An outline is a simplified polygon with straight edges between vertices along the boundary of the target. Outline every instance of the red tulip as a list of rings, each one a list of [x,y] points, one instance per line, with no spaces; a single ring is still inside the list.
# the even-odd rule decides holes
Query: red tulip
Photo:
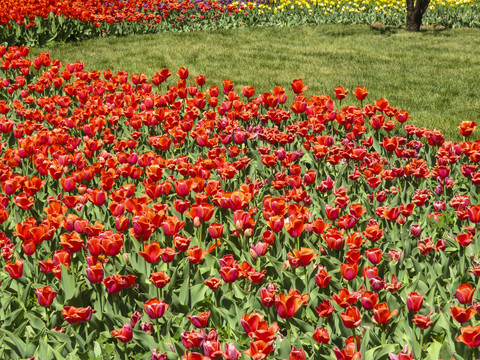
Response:
[[[119,330],[112,330],[111,333],[114,337],[123,343],[126,343],[132,340],[133,336],[132,328],[130,323],[125,323],[123,327]]]
[[[275,297],[275,302],[276,308],[278,313],[281,318],[289,318],[294,316],[296,312],[300,307],[302,305],[307,305],[308,303],[309,295],[307,294],[302,295],[298,290],[290,290],[286,296],[282,293]]]
[[[324,268],[320,265],[318,268],[318,271],[316,275],[315,273],[315,278],[316,284],[320,287],[324,288],[328,287],[328,285],[331,279],[332,278]]]
[[[46,287],[36,289],[36,296],[38,301],[41,306],[45,307],[50,306],[53,302],[53,301],[57,294],[57,292],[53,290],[50,286],[44,286]]]
[[[432,314],[431,312],[428,316],[424,316],[417,314],[415,314],[413,319],[412,322],[413,322],[420,328],[424,330],[428,328],[432,325],[433,325],[433,321],[431,321],[430,317]]]
[[[164,287],[170,282],[171,278],[165,275],[165,271],[157,271],[159,272],[152,273],[151,276],[150,281],[158,288],[162,288]]]
[[[340,267],[341,272],[342,276],[345,280],[350,281],[354,279],[357,275],[358,271],[358,264],[356,263],[342,263]]]
[[[473,121],[462,121],[458,126],[458,128],[462,136],[467,137],[471,135],[474,131],[476,127],[476,123]]]
[[[308,89],[308,86],[304,86],[303,83],[302,79],[294,79],[291,84],[293,92],[296,94],[299,94]]]
[[[407,304],[407,308],[412,312],[416,312],[420,310],[422,308],[423,300],[425,298],[416,292],[410,292],[406,299]]]
[[[337,98],[337,99],[341,100],[345,98],[348,93],[348,89],[345,89],[341,86],[337,86],[334,91]]]
[[[85,308],[83,307],[65,306],[62,310],[62,315],[63,313],[64,320],[71,324],[74,324],[80,322],[89,322],[91,318],[93,313],[95,312],[90,306]]]
[[[208,278],[210,279],[205,280],[205,284],[212,290],[214,291],[218,289],[221,284],[221,280],[215,277]]]
[[[269,343],[265,342],[261,340],[257,340],[257,341],[250,342],[250,348],[245,351],[244,353],[249,356],[256,360],[262,360],[266,358],[273,350],[274,352],[274,347]]]
[[[364,100],[368,94],[368,93],[365,87],[360,87],[360,86],[356,88],[354,92],[355,95],[358,100]]]
[[[457,287],[456,292],[456,297],[458,301],[462,304],[468,304],[472,302],[473,295],[475,291],[475,287],[474,289],[470,284],[462,284]]]
[[[319,344],[328,344],[330,340],[330,336],[328,330],[325,328],[320,327],[316,329],[313,335],[313,339]]]
[[[146,302],[145,303],[144,307],[147,314],[151,319],[158,319],[162,317],[168,308],[169,306],[168,304],[164,303],[164,300],[160,301],[155,297],[155,298],[151,299]]]
[[[378,294],[374,292],[370,291],[367,291],[362,295],[361,300],[362,307],[366,310],[373,310],[374,306],[377,304],[378,300]]]
[[[461,331],[461,335],[459,335],[456,339],[457,342],[461,342],[465,343],[468,347],[477,348],[480,346],[480,326],[467,326],[465,327],[460,329]]]
[[[195,327],[199,328],[203,328],[207,325],[210,314],[210,311],[206,311],[208,312],[203,312],[198,315],[186,315],[189,320]]]
[[[86,272],[88,280],[92,283],[98,283],[102,281],[104,277],[104,270],[102,264],[103,263],[98,262],[94,265],[90,266],[87,267]]]
[[[139,251],[139,255],[140,255],[149,263],[154,263],[158,262],[161,256],[165,251],[165,249],[161,249],[159,244],[157,241],[153,241],[151,244],[145,243],[144,246],[144,251]]]
[[[460,323],[464,323],[470,320],[476,313],[472,306],[466,309],[461,307],[455,306],[451,306],[453,307],[450,307],[451,312],[451,316],[458,322]]]
[[[223,225],[218,223],[211,223],[208,228],[208,231],[210,235],[213,239],[221,238],[223,235]]]
[[[383,251],[381,249],[377,248],[373,248],[365,251],[365,254],[368,260],[374,265],[376,265],[381,262],[382,258]]]
[[[375,305],[373,310],[374,312],[372,319],[373,322],[377,324],[382,325],[388,323],[389,320],[398,313],[398,312],[397,308],[390,312],[389,308],[387,303],[380,303],[376,305]]]
[[[19,259],[16,259],[14,264],[11,260],[5,264],[5,268],[11,277],[11,278],[15,279],[20,278],[23,274],[23,261]]]
[[[304,350],[302,349],[298,349],[294,347],[293,346],[289,355],[289,359],[287,360],[306,360],[306,356]]]
[[[345,327],[350,328],[355,328],[359,326],[361,322],[361,315],[357,307],[353,306],[348,308],[347,307],[346,311],[340,314],[342,320]]]

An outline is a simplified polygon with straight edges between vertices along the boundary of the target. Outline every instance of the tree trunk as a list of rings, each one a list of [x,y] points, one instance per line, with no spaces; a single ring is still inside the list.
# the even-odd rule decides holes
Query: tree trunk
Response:
[[[430,0],[406,0],[407,4],[406,31],[419,31],[421,26],[422,20],[423,15],[427,9],[430,2]]]

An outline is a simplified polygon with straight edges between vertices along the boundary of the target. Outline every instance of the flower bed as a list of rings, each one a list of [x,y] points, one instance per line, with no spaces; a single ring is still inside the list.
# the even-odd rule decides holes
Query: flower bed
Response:
[[[74,0],[63,1],[53,0],[30,0],[26,1],[2,0],[0,4],[0,44],[35,46],[56,42],[75,41],[94,37],[117,36],[173,31],[208,30],[222,28],[262,26],[289,26],[309,24],[339,23],[352,24],[372,24],[380,22],[384,25],[404,26],[406,14],[405,2],[400,0],[364,1],[349,0],[336,2],[330,1],[295,1],[287,0],[273,1],[259,0],[254,2],[222,0],[218,2],[201,0],[190,1],[152,0],[148,1],[130,0],[126,1]],[[480,21],[477,15],[480,10],[480,0],[433,0],[422,21],[426,25],[439,25],[456,28],[463,27],[480,27]]]
[[[0,47],[0,157],[0,224],[1,270],[0,358],[92,358],[181,359],[308,359],[389,359],[471,359],[478,355],[478,297],[475,292],[479,266],[480,239],[475,228],[480,219],[479,142],[466,141],[476,124],[467,120],[458,126],[465,141],[456,143],[445,140],[440,131],[408,125],[409,114],[382,98],[370,102],[366,88],[349,90],[337,87],[333,95],[307,95],[309,89],[299,78],[290,83],[296,98],[288,99],[281,85],[264,94],[249,86],[239,89],[227,79],[220,87],[205,88],[205,76],[191,76],[185,67],[172,76],[168,69],[159,70],[151,80],[140,74],[87,71],[82,63],[63,64],[46,53],[30,60],[27,47]],[[340,106],[346,96],[358,98],[358,106]]]

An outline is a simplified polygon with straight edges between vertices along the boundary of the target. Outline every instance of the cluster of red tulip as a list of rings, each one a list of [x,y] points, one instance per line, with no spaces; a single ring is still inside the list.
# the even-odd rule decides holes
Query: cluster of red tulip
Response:
[[[211,26],[214,20],[221,27],[221,18],[229,18],[231,22],[236,22],[232,15],[241,19],[249,14],[247,5],[224,4],[211,0],[202,1],[180,0],[151,0],[147,1],[131,0],[66,0],[26,0],[21,2],[12,0],[0,1],[0,43],[7,43],[35,45],[43,45],[49,42],[71,41],[94,37],[113,36],[124,36],[128,34],[141,34],[164,31],[168,31],[172,29],[189,30]]]
[[[249,85],[237,91],[231,81],[207,88],[204,75],[191,79],[187,68],[179,69],[174,85],[163,85],[171,76],[169,69],[159,70],[150,82],[145,75],[84,70],[83,63],[64,64],[45,53],[31,60],[26,47],[0,47],[0,183],[0,243],[2,263],[0,302],[9,304],[14,297],[29,304],[24,319],[44,313],[46,318],[31,324],[77,335],[70,340],[85,353],[96,351],[86,340],[99,333],[106,343],[124,342],[126,351],[152,354],[152,359],[202,359],[327,358],[333,355],[338,359],[378,358],[373,355],[385,348],[379,358],[422,359],[427,351],[438,351],[441,338],[444,357],[476,350],[480,346],[479,305],[473,285],[480,274],[480,240],[476,226],[480,221],[479,170],[480,142],[467,140],[476,124],[467,120],[458,127],[465,141],[447,142],[440,132],[405,123],[410,116],[382,99],[363,105],[369,92],[358,86],[353,95],[362,104],[335,108],[335,99],[326,95],[305,95],[307,88],[299,78],[291,83],[295,101],[288,107],[286,90],[281,86],[260,95]],[[28,328],[6,320],[3,331],[15,332],[18,339],[30,337]],[[348,89],[335,88],[336,99],[346,99]],[[32,300],[45,309],[29,311]],[[54,336],[43,341],[54,347]]]

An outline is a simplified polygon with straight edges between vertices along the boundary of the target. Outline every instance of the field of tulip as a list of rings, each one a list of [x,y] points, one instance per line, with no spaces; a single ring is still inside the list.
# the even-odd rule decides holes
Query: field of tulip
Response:
[[[131,34],[143,34],[170,31],[208,30],[222,28],[263,26],[289,26],[311,24],[340,23],[347,24],[366,24],[381,23],[385,25],[404,26],[406,14],[406,2],[402,0],[343,0],[339,1],[319,0],[258,0],[253,2],[224,0],[217,1],[205,0],[151,0],[147,1],[133,0],[69,0],[65,1],[53,0],[0,0],[0,44],[33,46],[107,36],[123,36]],[[423,24],[428,25],[440,25],[451,28],[468,27],[480,27],[480,20],[478,16],[480,9],[480,0],[432,0],[430,7],[424,16]]]
[[[281,359],[471,359],[480,356],[480,304],[475,284],[480,273],[480,239],[476,227],[480,220],[480,141],[467,141],[477,124],[466,120],[457,127],[465,140],[458,143],[446,140],[440,131],[409,125],[409,114],[385,99],[369,99],[367,88],[335,88],[335,97],[308,94],[308,86],[299,78],[290,83],[295,98],[289,100],[282,85],[262,94],[249,85],[239,89],[229,80],[206,89],[204,76],[179,68],[175,75],[165,68],[152,76],[85,69],[82,62],[64,64],[44,53],[33,59],[27,47],[0,47],[0,181],[0,265],[0,359],[75,359]],[[357,105],[341,106],[344,98],[356,98]]]

